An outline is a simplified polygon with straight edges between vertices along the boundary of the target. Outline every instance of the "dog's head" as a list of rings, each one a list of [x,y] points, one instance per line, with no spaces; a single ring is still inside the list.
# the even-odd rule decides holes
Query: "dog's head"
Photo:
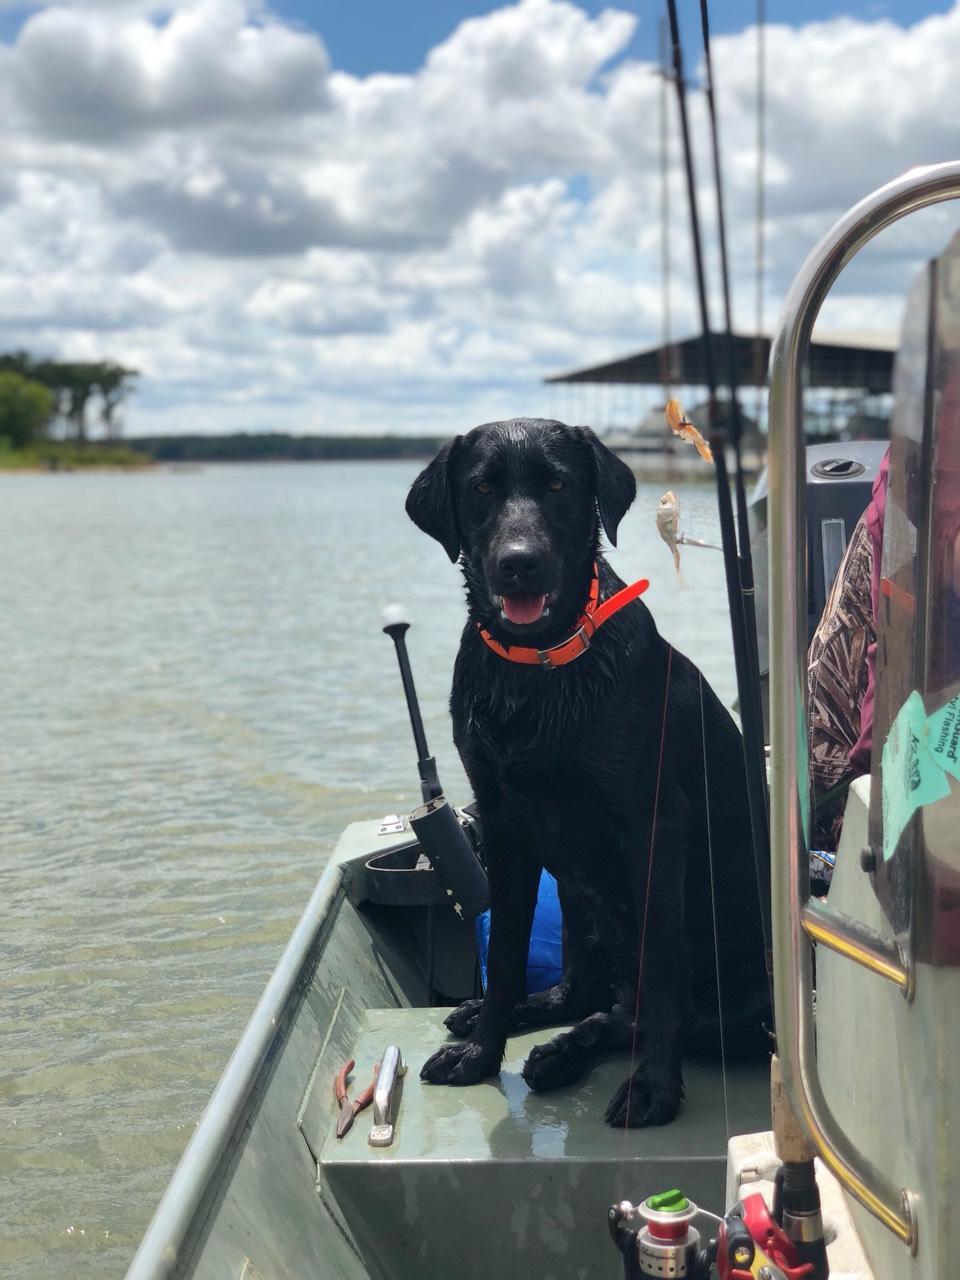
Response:
[[[597,439],[592,430],[543,419],[515,419],[482,425],[447,444],[413,483],[405,507],[413,522],[443,545],[451,561],[462,560],[472,615],[516,644],[522,634],[542,643],[550,632],[569,624],[582,610],[602,527],[611,544],[616,545],[617,527],[636,494],[633,472]]]

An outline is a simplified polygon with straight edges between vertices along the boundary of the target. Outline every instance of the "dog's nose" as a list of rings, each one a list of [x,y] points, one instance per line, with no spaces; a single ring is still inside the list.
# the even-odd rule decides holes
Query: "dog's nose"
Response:
[[[542,553],[527,545],[516,544],[506,548],[501,554],[498,561],[498,568],[503,576],[521,585],[533,578],[542,568],[543,560]]]

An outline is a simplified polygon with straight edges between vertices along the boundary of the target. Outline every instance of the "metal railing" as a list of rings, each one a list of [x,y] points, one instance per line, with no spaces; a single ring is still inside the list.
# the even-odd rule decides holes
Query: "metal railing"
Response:
[[[801,921],[803,929],[809,939],[828,948],[896,984],[906,998],[912,999],[914,969],[911,960],[897,942],[887,940],[864,924],[816,899],[810,899],[801,910]]]
[[[914,1251],[917,1244],[916,1204],[910,1191],[898,1187],[853,1146],[828,1107],[818,1075],[813,1010],[811,939],[816,939],[896,983],[909,996],[913,975],[902,954],[889,942],[828,907],[810,902],[798,778],[806,776],[805,762],[799,757],[806,744],[806,629],[807,565],[805,507],[805,456],[801,375],[814,324],[824,299],[845,265],[881,230],[911,212],[938,202],[960,197],[960,161],[914,170],[871,194],[843,216],[807,258],[787,296],[771,352],[769,426],[771,703],[771,837],[776,1025],[785,1086],[792,1105],[823,1160],[845,1189]]]

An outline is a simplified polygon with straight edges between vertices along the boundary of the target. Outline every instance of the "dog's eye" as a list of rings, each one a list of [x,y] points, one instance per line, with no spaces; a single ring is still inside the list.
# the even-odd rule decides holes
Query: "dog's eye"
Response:
[[[554,479],[550,481],[548,486],[551,492],[557,493],[563,491],[567,485],[562,479]]]
[[[474,486],[476,492],[482,495],[489,495],[492,491],[492,487],[489,483],[481,481],[476,483]]]

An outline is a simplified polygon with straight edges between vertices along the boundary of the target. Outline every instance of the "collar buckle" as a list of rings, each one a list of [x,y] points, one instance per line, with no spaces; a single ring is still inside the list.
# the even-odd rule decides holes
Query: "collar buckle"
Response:
[[[555,670],[558,666],[567,664],[583,654],[590,646],[593,630],[588,632],[584,622],[567,641],[548,650],[537,650],[537,656],[542,667],[549,670]],[[580,648],[572,651],[572,647],[576,641],[580,641]],[[554,662],[554,654],[558,660]]]
[[[592,618],[590,618],[591,630],[589,633],[586,628],[586,622],[580,626],[571,639],[579,639],[582,646],[580,653],[584,652],[589,648],[595,629],[592,625]],[[581,656],[579,653],[574,656]]]

